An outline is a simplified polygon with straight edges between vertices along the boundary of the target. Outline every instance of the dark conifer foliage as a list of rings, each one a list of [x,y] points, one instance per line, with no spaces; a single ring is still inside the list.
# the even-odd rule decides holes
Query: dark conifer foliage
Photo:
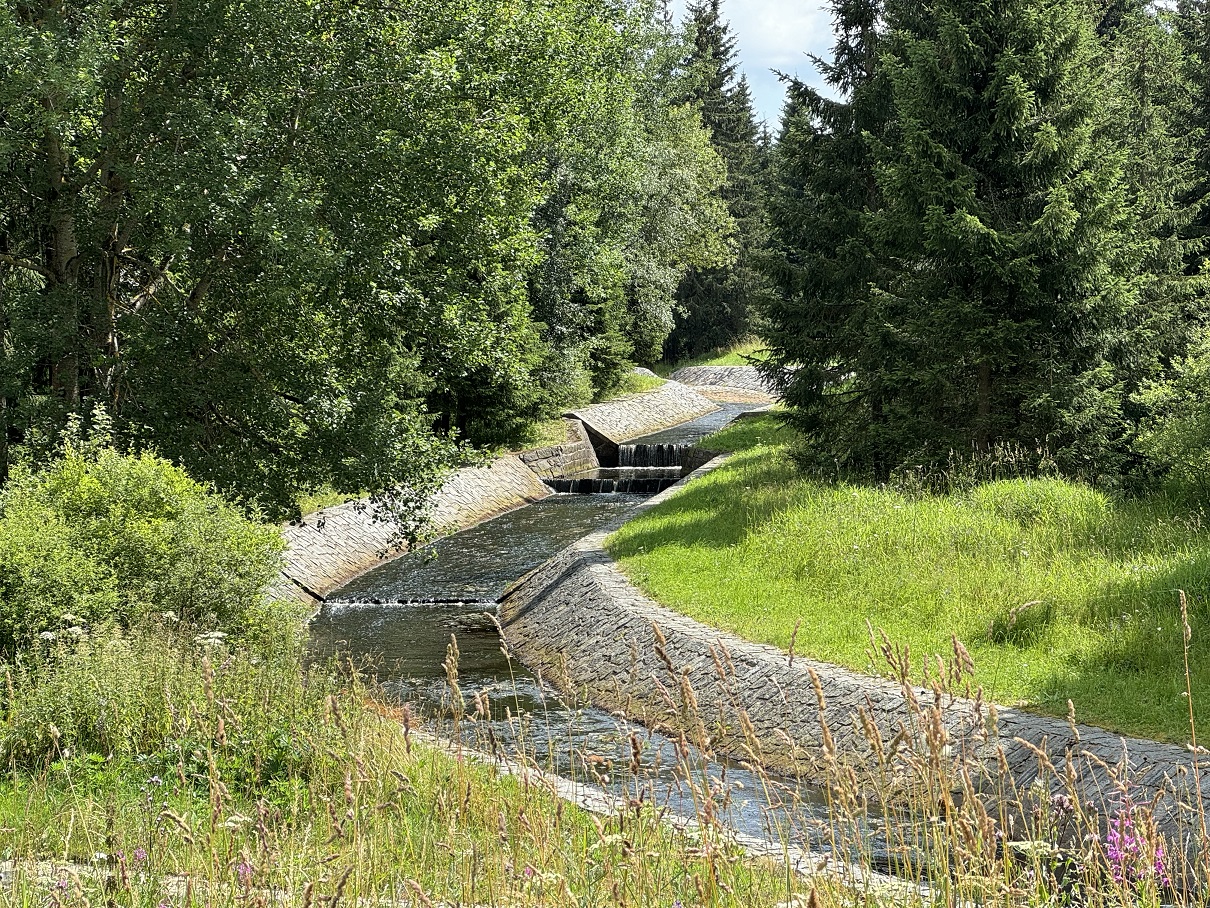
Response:
[[[887,257],[903,264],[878,293],[886,322],[894,327],[889,360],[899,366],[890,406],[897,429],[898,455],[990,452],[995,445],[1015,444],[1051,450],[1068,469],[1093,476],[1104,471],[1106,451],[1121,434],[1119,390],[1109,357],[1137,291],[1115,271],[1133,230],[1120,153],[1098,136],[1100,84],[1094,36],[1079,4],[1072,2],[963,3],[937,0],[923,29],[914,23],[896,31],[889,64],[897,136],[879,149],[879,183],[886,201],[876,227]]]
[[[755,114],[750,88],[745,75],[737,77],[736,40],[723,16],[721,0],[702,0],[687,7],[686,28],[694,40],[688,66],[692,79],[691,100],[700,104],[703,123],[710,130],[712,145],[727,165],[727,184],[719,191],[735,224],[732,263],[724,267],[690,268],[677,290],[678,311],[676,326],[665,344],[665,357],[674,360],[726,346],[750,333],[753,311],[769,293],[769,281],[760,265],[768,237],[763,184],[768,150]]]
[[[838,40],[830,60],[816,62],[838,100],[792,80],[775,161],[770,208],[777,249],[774,270],[782,295],[767,306],[768,374],[778,382],[790,407],[787,419],[805,432],[807,455],[816,462],[886,476],[896,468],[1017,448],[1086,477],[1116,477],[1129,468],[1130,437],[1145,408],[1138,393],[1188,347],[1200,321],[1205,289],[1189,268],[1202,254],[1197,159],[1204,144],[1181,123],[1197,120],[1197,73],[1183,78],[1181,41],[1192,47],[1204,32],[1204,13],[1183,7],[1177,15],[1139,0],[1119,0],[1094,7],[1078,2],[835,0],[832,7]]]
[[[1184,237],[1193,244],[1186,254],[1186,266],[1190,275],[1206,271],[1210,263],[1207,257],[1210,246],[1210,135],[1210,4],[1205,0],[1180,0],[1174,17],[1183,55],[1183,74],[1190,93],[1189,109],[1182,123],[1192,150],[1192,172],[1189,185],[1180,200],[1191,212],[1183,233]]]
[[[871,229],[871,216],[882,207],[870,140],[885,133],[890,112],[889,82],[878,66],[884,46],[882,0],[837,0],[832,7],[837,40],[831,61],[816,61],[829,85],[841,96],[837,101],[801,82],[788,79],[788,98],[774,160],[770,213],[774,234],[773,270],[780,293],[769,300],[765,314],[765,339],[770,352],[765,368],[790,406],[787,418],[806,434],[823,460],[858,460],[885,473],[890,438],[880,437],[886,426],[882,366],[889,335],[877,312],[878,301],[870,292],[884,270]]]
[[[1200,261],[1206,252],[1205,238],[1195,226],[1204,204],[1197,190],[1197,157],[1201,153],[1202,131],[1192,127],[1196,96],[1183,45],[1181,16],[1164,7],[1139,2],[1121,12],[1114,27],[1102,40],[1105,81],[1105,129],[1110,143],[1122,150],[1127,195],[1135,220],[1128,259],[1117,266],[1122,273],[1134,276],[1140,294],[1113,357],[1128,396],[1126,406],[1127,422],[1134,424],[1147,413],[1138,405],[1137,392],[1143,384],[1161,378],[1188,349],[1204,316],[1205,279],[1189,263]]]

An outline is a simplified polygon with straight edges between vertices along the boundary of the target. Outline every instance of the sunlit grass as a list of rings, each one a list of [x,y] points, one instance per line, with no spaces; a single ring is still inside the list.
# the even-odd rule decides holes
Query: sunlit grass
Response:
[[[672,363],[661,363],[654,368],[659,375],[667,376],[682,368],[698,366],[742,366],[751,365],[751,359],[762,359],[765,352],[765,342],[757,338],[749,338],[730,347],[712,351],[706,354]]]
[[[665,379],[643,373],[631,371],[627,372],[620,385],[615,391],[603,398],[603,400],[610,400],[629,395],[646,393],[661,388],[665,383]]]
[[[325,508],[338,506],[359,497],[357,494],[343,493],[335,491],[329,487],[298,495],[297,500],[301,516],[307,516]]]
[[[906,496],[888,488],[818,482],[799,475],[787,458],[788,434],[769,418],[743,422],[704,443],[709,448],[738,450],[732,461],[622,528],[609,546],[631,578],[656,599],[685,614],[756,641],[787,648],[799,621],[796,652],[861,670],[873,670],[867,622],[910,647],[916,661],[950,651],[953,633],[970,649],[988,698],[1064,717],[1070,698],[1080,719],[1123,732],[1175,740],[1189,737],[1177,589],[1190,595],[1194,636],[1191,657],[1195,693],[1210,690],[1210,652],[1203,640],[1210,587],[1210,534],[1205,517],[1167,499],[1120,500],[1079,484],[1055,480],[1004,480],[946,496]],[[1208,704],[1196,701],[1199,722]]]
[[[526,435],[518,444],[513,446],[513,451],[522,451],[560,445],[568,442],[568,428],[565,420],[562,416],[540,421],[532,425]]]
[[[557,797],[546,776],[512,776],[477,754],[422,739],[406,711],[375,704],[357,680],[314,665],[303,671],[297,647],[269,650],[203,646],[158,630],[133,637],[100,630],[34,658],[30,671],[0,671],[0,745],[7,768],[0,781],[0,905],[115,904],[149,906],[288,904],[659,905],[765,906],[788,900],[806,885],[777,866],[754,860],[707,829],[706,837],[665,825],[651,808],[622,809],[598,817]]]

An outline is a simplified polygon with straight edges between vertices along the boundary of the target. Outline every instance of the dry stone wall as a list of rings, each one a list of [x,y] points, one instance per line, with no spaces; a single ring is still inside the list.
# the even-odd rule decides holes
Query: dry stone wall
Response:
[[[375,519],[372,507],[362,500],[322,510],[282,529],[288,543],[280,578],[271,592],[280,597],[319,601],[331,591],[376,566],[399,550],[392,550],[392,525]],[[434,524],[443,532],[454,532],[552,494],[533,471],[516,456],[505,456],[485,467],[461,469],[450,476],[434,500]]]
[[[994,793],[1010,783],[1020,792],[1036,782],[1057,793],[1063,785],[1057,775],[1042,769],[1041,754],[1062,774],[1069,763],[1078,775],[1082,798],[1109,812],[1122,798],[1114,781],[1119,765],[1128,765],[1135,804],[1158,799],[1156,816],[1168,832],[1186,828],[1191,816],[1177,806],[1210,796],[1210,759],[1177,746],[1121,737],[1098,729],[947,696],[938,701],[934,692],[788,655],[777,648],[755,644],[701,624],[657,604],[634,588],[606,553],[605,540],[616,524],[581,540],[514,585],[501,601],[501,620],[509,649],[551,683],[583,694],[602,707],[623,712],[654,727],[708,735],[717,749],[743,759],[755,755],[769,767],[790,773],[818,768],[826,739],[815,684],[827,705],[822,713],[840,757],[859,767],[877,765],[866,729],[874,726],[887,746],[896,741],[901,753],[924,749],[925,726],[935,717],[943,725],[950,755],[968,755],[984,768],[981,787]],[[676,486],[644,505],[650,507],[677,491]],[[698,477],[721,463],[716,460],[691,476]]]
[[[717,404],[690,388],[677,382],[669,382],[657,390],[581,408],[566,414],[583,422],[589,429],[616,444],[657,432],[709,414],[719,409]]]

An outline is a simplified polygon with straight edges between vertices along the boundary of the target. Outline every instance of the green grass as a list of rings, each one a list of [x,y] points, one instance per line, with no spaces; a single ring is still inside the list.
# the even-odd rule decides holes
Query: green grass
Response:
[[[757,338],[751,338],[729,347],[712,351],[706,354],[672,363],[660,363],[653,370],[665,377],[682,368],[698,366],[743,366],[750,365],[749,359],[761,359],[765,349],[763,341]]]
[[[555,417],[535,423],[520,444],[512,447],[512,453],[564,444],[568,437],[568,429],[566,421],[561,417]]]
[[[637,905],[766,906],[803,894],[805,883],[715,837],[674,830],[648,808],[596,817],[558,798],[541,778],[504,775],[494,764],[420,740],[406,712],[374,703],[357,680],[315,664],[304,670],[296,642],[265,649],[197,643],[168,629],[153,629],[132,636],[101,629],[30,653],[18,664],[0,668],[0,905],[238,906],[280,904]],[[486,716],[478,700],[463,721],[475,724]]]
[[[1177,741],[1189,738],[1178,589],[1188,592],[1193,636],[1190,656],[1198,721],[1210,719],[1210,530],[1205,517],[1165,498],[1119,500],[1085,486],[1056,480],[1004,480],[946,496],[909,497],[885,488],[813,481],[798,474],[787,458],[789,433],[769,417],[745,421],[704,442],[708,448],[739,451],[730,462],[629,524],[611,538],[610,549],[628,575],[653,597],[676,610],[749,639],[786,648],[801,618],[795,652],[860,670],[881,670],[872,658],[866,621],[911,649],[918,671],[925,657],[952,652],[951,633],[969,647],[988,698],[1064,717],[1071,698],[1079,719],[1122,732]]]
[[[646,393],[661,388],[665,383],[665,379],[635,372],[627,372],[621,384],[616,390],[602,398],[602,400],[611,400],[630,395]]]
[[[328,487],[296,496],[301,515],[305,517],[325,508],[338,506],[360,497],[362,495],[337,492]]]

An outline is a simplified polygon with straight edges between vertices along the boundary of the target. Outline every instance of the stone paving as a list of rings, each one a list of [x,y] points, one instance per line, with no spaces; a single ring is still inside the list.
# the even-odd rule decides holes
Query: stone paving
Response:
[[[341,585],[372,568],[400,550],[393,548],[393,524],[375,519],[373,508],[362,500],[322,510],[282,529],[288,543],[280,581],[270,590],[272,595],[316,602]],[[517,507],[548,497],[552,492],[517,456],[500,457],[487,466],[458,470],[451,475],[434,500],[433,523],[442,533],[454,532]]]
[[[658,390],[588,407],[567,416],[567,442],[496,459],[488,467],[463,469],[452,474],[434,500],[433,523],[443,532],[454,532],[554,493],[541,480],[595,469],[600,465],[581,416],[603,434],[621,441],[685,422],[718,409],[716,404],[684,386],[670,381]],[[301,522],[283,527],[287,549],[280,578],[270,589],[271,596],[317,602],[333,590],[401,551],[394,544],[392,524],[375,519],[373,506],[365,501],[356,501],[310,514]]]
[[[756,758],[773,769],[791,772],[818,770],[827,739],[814,685],[816,677],[826,705],[823,715],[839,757],[857,768],[877,766],[868,732],[875,727],[883,742],[904,754],[924,751],[925,728],[934,721],[944,732],[948,756],[965,755],[982,767],[979,788],[990,793],[1023,792],[1036,781],[1042,792],[1061,792],[1070,765],[1081,799],[1109,812],[1121,801],[1120,766],[1127,766],[1134,803],[1156,802],[1156,818],[1169,833],[1190,832],[1191,812],[1179,807],[1210,795],[1210,756],[1173,745],[1123,737],[1098,729],[945,695],[797,657],[700,624],[641,595],[610,559],[603,544],[617,523],[578,542],[514,585],[501,601],[501,620],[509,649],[551,683],[586,694],[601,707],[621,711],[657,728],[693,733],[691,696],[714,747],[735,757]],[[648,508],[678,491],[679,485],[644,504]],[[721,458],[693,473],[690,480],[720,465]],[[682,678],[691,684],[693,695],[686,693]],[[1054,769],[1039,773],[1047,760]]]
[[[567,440],[562,444],[520,452],[517,456],[537,475],[544,479],[562,478],[574,474],[597,469],[600,465],[582,422],[577,419],[564,419],[567,430]]]
[[[580,408],[564,415],[581,420],[588,427],[614,443],[624,442],[660,431],[689,421],[719,410],[718,405],[691,388],[677,382],[670,381],[657,390]]]
[[[754,366],[698,366],[683,368],[672,374],[672,380],[694,387],[710,387],[725,388],[748,391],[766,398],[773,396],[773,389]]]

